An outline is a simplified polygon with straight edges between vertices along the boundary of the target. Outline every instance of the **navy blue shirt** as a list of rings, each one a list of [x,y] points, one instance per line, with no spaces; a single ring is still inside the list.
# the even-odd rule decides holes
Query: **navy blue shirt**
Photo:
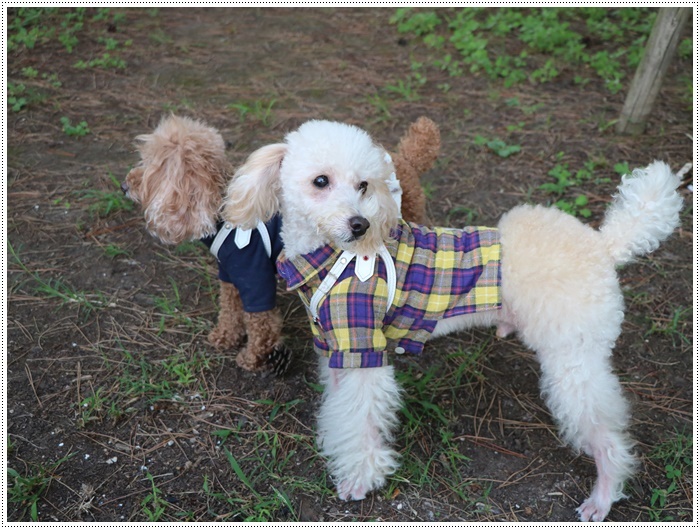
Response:
[[[250,241],[244,248],[238,248],[234,242],[236,229],[232,231],[221,246],[218,253],[219,277],[221,281],[233,284],[239,292],[245,312],[251,313],[269,311],[276,307],[276,261],[283,247],[280,235],[282,220],[280,215],[276,215],[265,223],[271,240],[271,256],[268,256],[261,235],[257,229],[252,230]],[[210,249],[216,235],[200,239]],[[223,223],[216,227],[221,229]]]

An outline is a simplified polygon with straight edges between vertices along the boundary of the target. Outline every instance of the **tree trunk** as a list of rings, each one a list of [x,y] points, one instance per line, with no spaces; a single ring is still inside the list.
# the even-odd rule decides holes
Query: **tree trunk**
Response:
[[[617,133],[637,135],[643,132],[652,109],[654,101],[660,89],[663,79],[677,46],[685,24],[692,12],[692,8],[684,7],[661,7],[659,11],[646,46],[643,58],[638,67],[629,90],[621,115],[616,127]]]

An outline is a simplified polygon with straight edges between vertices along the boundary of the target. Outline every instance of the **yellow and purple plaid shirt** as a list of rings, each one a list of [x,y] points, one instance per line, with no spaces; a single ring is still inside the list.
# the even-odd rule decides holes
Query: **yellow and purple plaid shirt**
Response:
[[[396,294],[391,308],[387,311],[388,292],[386,267],[381,259],[376,260],[376,270],[370,279],[362,282],[354,274],[354,261],[348,265],[318,307],[318,318],[315,323],[310,314],[315,350],[329,358],[330,368],[379,367],[388,364],[387,351],[420,353],[439,320],[464,314],[499,308],[501,303],[500,240],[497,228],[469,227],[463,229],[427,228],[400,220],[386,246],[395,263],[397,279]],[[342,251],[326,246],[290,261],[282,253],[277,262],[278,273],[286,280],[289,290],[297,290],[308,309],[310,300]]]

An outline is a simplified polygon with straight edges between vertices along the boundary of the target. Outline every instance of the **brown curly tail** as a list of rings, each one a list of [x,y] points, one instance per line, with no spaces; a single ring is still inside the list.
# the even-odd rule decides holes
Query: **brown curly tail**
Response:
[[[398,151],[416,171],[419,175],[430,169],[437,158],[440,150],[440,132],[438,126],[430,119],[423,116],[410,125],[408,132],[403,136],[398,146]]]

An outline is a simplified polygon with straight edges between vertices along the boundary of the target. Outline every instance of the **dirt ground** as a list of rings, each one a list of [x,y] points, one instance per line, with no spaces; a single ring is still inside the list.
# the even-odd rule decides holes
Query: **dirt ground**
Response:
[[[136,161],[133,137],[151,130],[169,110],[205,120],[223,132],[231,162],[239,165],[255,148],[277,140],[308,118],[327,118],[361,125],[386,147],[394,147],[411,121],[424,114],[440,124],[443,142],[440,161],[424,178],[431,218],[437,225],[495,224],[501,214],[520,202],[549,203],[553,198],[538,188],[559,160],[575,170],[591,159],[604,160],[597,169],[601,179],[571,191],[587,195],[593,215],[587,222],[597,225],[619,179],[612,164],[627,161],[632,168],[660,158],[677,170],[692,159],[692,110],[681,80],[691,74],[691,60],[674,59],[644,136],[617,137],[609,124],[620,114],[625,93],[610,94],[597,79],[577,86],[570,71],[548,85],[521,84],[510,88],[469,73],[454,78],[437,68],[426,67],[427,79],[412,102],[382,89],[410,75],[412,62],[431,63],[430,52],[416,39],[400,35],[389,22],[393,9],[186,9],[162,8],[158,12],[128,8],[119,26],[96,21],[71,55],[56,40],[8,55],[8,79],[20,80],[25,67],[57,74],[61,87],[39,78],[25,82],[47,96],[16,112],[7,107],[7,277],[8,293],[6,401],[8,466],[24,478],[25,498],[17,479],[8,476],[8,521],[30,520],[33,502],[39,521],[444,521],[575,521],[575,509],[591,489],[595,475],[593,462],[562,445],[538,391],[538,367],[532,353],[515,339],[497,341],[492,330],[476,331],[429,343],[422,357],[396,360],[408,397],[398,444],[405,462],[387,488],[358,503],[339,502],[313,442],[319,389],[307,321],[297,299],[280,289],[287,338],[296,353],[290,371],[281,379],[262,378],[236,369],[235,351],[217,352],[205,340],[216,314],[215,262],[199,245],[170,248],[149,237],[137,212],[118,200],[117,184]],[[693,507],[692,470],[671,481],[662,452],[675,438],[692,439],[693,401],[692,314],[692,195],[684,185],[685,207],[680,228],[658,251],[619,271],[628,312],[613,360],[633,409],[632,430],[640,459],[639,472],[626,488],[629,498],[615,505],[608,520],[629,522],[662,519],[691,521]],[[134,43],[120,51],[127,68],[75,68],[75,62],[101,56],[103,34]],[[474,143],[475,136],[498,137],[521,146],[521,153],[503,158]],[[90,134],[72,137],[62,130],[61,117],[88,124]],[[251,109],[242,119],[236,103]],[[659,491],[667,492],[660,510]]]

